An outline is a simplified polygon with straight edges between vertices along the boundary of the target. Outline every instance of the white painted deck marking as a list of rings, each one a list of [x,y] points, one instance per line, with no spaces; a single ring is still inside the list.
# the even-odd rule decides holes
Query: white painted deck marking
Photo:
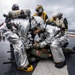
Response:
[[[46,61],[40,61],[34,71],[32,75],[68,75],[67,66],[68,65],[65,66],[61,69],[57,69],[54,65],[54,63],[49,60],[44,60]]]

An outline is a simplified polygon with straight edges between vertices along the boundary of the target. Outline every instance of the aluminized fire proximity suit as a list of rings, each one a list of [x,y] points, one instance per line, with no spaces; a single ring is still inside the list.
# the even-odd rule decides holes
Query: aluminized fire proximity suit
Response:
[[[18,28],[18,34],[19,34],[19,36],[17,34],[13,32],[15,30],[12,31],[6,27],[6,25],[4,25],[0,27],[0,30],[2,30],[4,34],[8,40],[13,46],[14,47],[14,55],[15,55],[15,60],[16,60],[17,67],[24,67],[27,66],[30,63],[28,62],[27,56],[25,51],[25,48],[23,42],[26,42],[27,33],[29,29],[29,26],[31,26],[29,25],[29,19],[15,19],[10,22],[15,24],[15,25],[17,25]],[[19,37],[19,36],[21,36]]]
[[[43,46],[49,45],[53,56],[54,62],[57,63],[64,62],[65,60],[64,53],[63,55],[62,47],[61,46],[65,44],[68,40],[66,34],[64,32],[64,34],[59,33],[58,35],[54,36],[57,31],[61,29],[56,26],[47,25],[46,30],[48,33],[45,40],[42,42],[41,41],[39,45],[41,46],[39,47],[45,47]],[[61,36],[59,35],[61,34]]]
[[[17,66],[18,67],[19,67],[23,68],[29,64],[26,52],[26,48],[25,47],[28,40],[27,38],[28,38],[27,34],[29,30],[30,26],[30,24],[29,19],[15,19],[11,20],[11,23],[13,23],[18,27],[18,31],[17,31],[19,35],[19,36],[14,32],[13,31],[15,30],[11,31],[11,30],[7,28],[6,24],[0,27],[0,31],[1,29],[3,33],[11,44],[13,45],[14,49],[14,53]],[[41,25],[45,25],[43,24],[44,22],[42,19],[42,18],[36,16],[35,18],[34,16],[35,20],[34,19],[32,20],[31,18],[31,29],[35,28],[36,27],[37,27],[38,22],[41,26],[42,29],[44,27]],[[37,25],[36,23],[37,21]]]

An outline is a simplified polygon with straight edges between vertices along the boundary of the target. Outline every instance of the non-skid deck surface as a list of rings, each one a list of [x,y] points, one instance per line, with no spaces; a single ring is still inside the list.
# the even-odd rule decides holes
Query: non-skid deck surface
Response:
[[[34,71],[29,73],[27,73],[17,70],[16,66],[14,65],[16,64],[7,64],[3,65],[3,61],[4,62],[8,60],[8,57],[9,59],[11,55],[9,55],[11,54],[6,52],[10,50],[10,46],[8,45],[10,45],[8,41],[6,40],[5,42],[1,41],[0,44],[0,75],[75,75],[75,54],[71,55],[70,57],[66,57],[67,63],[67,65],[61,69],[59,69],[55,68],[53,60],[49,61],[51,60],[47,60],[43,61],[45,60],[40,60],[40,61],[33,64],[34,68]],[[75,42],[75,38],[71,39],[70,38],[70,43],[69,47],[71,47],[75,46],[74,44]]]
[[[48,60],[46,61],[40,61],[34,71],[32,75],[61,75],[59,74],[64,75],[68,75],[67,66],[66,66],[61,69],[59,69],[55,68],[54,63]],[[40,68],[39,69],[39,67],[40,67]]]

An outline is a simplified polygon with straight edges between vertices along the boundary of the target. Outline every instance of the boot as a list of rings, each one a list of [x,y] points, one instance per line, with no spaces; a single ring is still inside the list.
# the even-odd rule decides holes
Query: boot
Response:
[[[56,63],[55,62],[55,67],[61,69],[59,68],[63,68],[66,64],[65,60],[64,62]]]
[[[75,54],[75,47],[71,48],[73,49],[67,48],[66,47],[64,53],[67,54],[71,55],[69,54]]]
[[[28,66],[24,68],[19,68],[18,66],[18,70],[24,71],[25,72],[29,72],[33,71],[33,66],[32,65],[28,65]]]

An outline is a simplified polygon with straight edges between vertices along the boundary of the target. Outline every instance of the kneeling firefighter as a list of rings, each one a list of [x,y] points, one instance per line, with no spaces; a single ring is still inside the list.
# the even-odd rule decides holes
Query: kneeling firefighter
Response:
[[[38,44],[34,44],[34,46],[36,46],[42,48],[46,46],[46,45],[50,46],[50,47],[53,57],[55,63],[55,67],[60,68],[64,67],[65,63],[65,57],[63,53],[62,47],[67,41],[68,43],[68,39],[65,32],[65,28],[62,28],[62,29],[56,26],[48,25],[46,27],[47,36],[46,34],[46,39]]]
[[[12,44],[14,49],[14,53],[15,59],[17,66],[18,69],[26,72],[29,72],[33,70],[33,66],[29,64],[27,56],[26,51],[24,44],[26,42],[27,38],[27,33],[30,27],[29,16],[30,18],[30,13],[31,13],[29,9],[24,9],[26,10],[22,9],[23,10],[16,10],[18,11],[14,10],[16,11],[10,11],[7,16],[8,16],[8,18],[12,19],[8,22],[4,24],[5,26],[1,26],[0,29],[1,31],[2,29],[3,33],[11,44]],[[9,24],[18,28],[17,32],[18,32],[19,35],[18,35],[13,31],[15,30],[12,31],[11,29],[7,28],[7,26],[6,25]]]
[[[40,43],[39,42],[44,40],[45,37],[41,36],[44,34],[42,32],[46,31],[45,30],[46,25],[43,20],[43,19],[38,16],[33,16],[32,25],[30,26],[37,26],[33,28],[33,32],[34,38],[33,37],[34,41],[32,46],[32,50],[31,54],[33,54],[33,55],[38,57],[41,58],[47,58],[52,56],[48,53],[47,52],[48,48],[46,49],[45,47],[43,48],[34,47],[33,45],[36,43]],[[37,52],[41,52],[41,54],[39,56]]]

